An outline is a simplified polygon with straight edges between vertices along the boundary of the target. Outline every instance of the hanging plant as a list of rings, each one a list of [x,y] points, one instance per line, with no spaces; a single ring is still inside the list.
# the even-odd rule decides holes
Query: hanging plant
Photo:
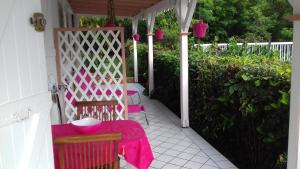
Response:
[[[204,23],[203,20],[199,19],[201,20],[198,20],[198,23],[194,24],[193,25],[193,31],[194,37],[198,38],[201,39],[199,38],[204,38],[206,36],[206,32],[208,28],[208,24]]]
[[[133,39],[136,41],[140,41],[140,34],[136,33],[133,35]]]
[[[107,18],[108,16],[106,24],[105,23],[104,27],[116,27],[115,22],[115,9],[114,11],[115,7],[114,0],[107,0]]]
[[[115,24],[111,22],[107,22],[104,26],[105,27],[116,27],[116,25]]]
[[[164,33],[159,27],[155,32],[155,36],[158,41],[159,39],[159,41],[164,39]]]

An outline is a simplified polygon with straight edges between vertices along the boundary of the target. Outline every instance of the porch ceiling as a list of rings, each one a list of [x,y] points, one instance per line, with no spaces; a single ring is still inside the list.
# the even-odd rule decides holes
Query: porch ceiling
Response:
[[[116,16],[127,17],[132,17],[138,14],[144,10],[145,10],[163,0],[114,0],[115,8],[115,14]],[[107,15],[107,0],[68,0],[71,7],[76,14],[101,15]]]

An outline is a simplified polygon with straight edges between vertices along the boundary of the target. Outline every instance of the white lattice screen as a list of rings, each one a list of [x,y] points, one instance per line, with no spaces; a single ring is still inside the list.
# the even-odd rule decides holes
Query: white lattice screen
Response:
[[[65,98],[64,112],[69,122],[74,120],[76,109],[75,108],[77,101],[86,101],[117,100],[119,104],[116,111],[120,120],[127,118],[127,100],[126,69],[125,59],[124,38],[124,29],[119,27],[114,28],[81,29],[75,28],[60,28],[55,30],[56,34],[57,62],[57,68],[59,84],[67,86],[67,89],[64,94]]]

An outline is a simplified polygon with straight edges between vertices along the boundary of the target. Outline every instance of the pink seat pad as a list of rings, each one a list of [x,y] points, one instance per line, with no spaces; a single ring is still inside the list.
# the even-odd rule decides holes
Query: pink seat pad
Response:
[[[144,106],[142,105],[128,105],[128,113],[138,113],[146,111],[145,110]]]
[[[138,93],[138,91],[132,90],[127,90],[127,95],[130,95],[128,96],[133,95],[134,95]]]

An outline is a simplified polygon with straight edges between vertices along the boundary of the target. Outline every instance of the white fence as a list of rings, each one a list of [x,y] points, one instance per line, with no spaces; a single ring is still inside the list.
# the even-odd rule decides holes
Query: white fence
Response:
[[[268,49],[275,52],[279,52],[280,56],[281,59],[286,60],[291,60],[292,56],[293,44],[293,42],[270,42],[272,43],[267,42],[263,42],[261,43],[247,43],[247,48],[248,48],[250,53],[256,51],[260,52],[263,48]],[[228,44],[224,43],[220,43],[219,45],[218,43],[218,48],[222,51],[226,50],[228,46]],[[200,46],[202,47],[204,51],[207,51],[212,44],[201,44]],[[237,45],[240,47],[244,46],[243,45],[243,43],[238,43]],[[195,47],[197,47],[200,45],[196,44]]]

